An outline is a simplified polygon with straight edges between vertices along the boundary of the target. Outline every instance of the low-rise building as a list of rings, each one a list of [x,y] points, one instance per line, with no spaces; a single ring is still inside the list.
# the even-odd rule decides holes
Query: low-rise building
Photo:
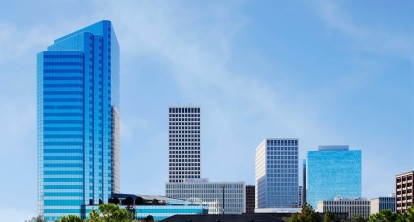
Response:
[[[334,213],[348,213],[348,217],[350,218],[358,214],[367,219],[369,218],[370,212],[370,201],[369,201],[364,198],[350,198],[336,197],[332,200],[326,200],[318,201],[317,206],[317,211],[323,213],[329,212]]]
[[[175,215],[183,215],[181,214],[189,215],[204,214],[208,214],[208,207],[200,203],[175,199],[161,196],[144,195],[124,194],[113,194],[109,201],[111,203],[118,204],[122,207],[127,209],[135,215],[135,219],[145,219],[147,216],[152,215],[156,221],[162,220]]]
[[[382,210],[387,209],[391,210],[392,212],[396,212],[396,207],[395,209],[396,204],[396,200],[395,196],[391,196],[389,197],[382,197],[374,198],[370,200],[370,213],[371,215],[377,213]]]
[[[225,214],[238,214],[245,213],[246,208],[245,203],[246,203],[245,184],[244,182],[210,182],[206,179],[193,179],[189,180],[185,180],[181,183],[166,183],[166,196],[171,198],[178,199],[195,201],[208,206],[208,214],[223,214],[223,210]],[[224,207],[222,206],[224,201]]]

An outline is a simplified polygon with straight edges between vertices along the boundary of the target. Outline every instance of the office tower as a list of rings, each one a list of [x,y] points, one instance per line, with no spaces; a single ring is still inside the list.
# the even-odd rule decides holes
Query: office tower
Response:
[[[240,214],[245,212],[246,205],[245,183],[243,182],[210,182],[206,179],[187,179],[180,183],[166,183],[166,196],[170,198],[186,200],[199,203],[208,206],[208,214]]]
[[[387,209],[391,210],[392,212],[396,212],[395,205],[396,207],[396,198],[395,196],[392,196],[388,197],[382,197],[374,198],[370,200],[370,213],[371,215],[377,213],[382,210]]]
[[[327,200],[331,200],[335,197],[353,197],[351,198],[361,197],[361,150],[349,150],[349,146],[320,146],[318,151],[308,151],[307,164],[307,202],[315,209],[316,209],[318,201]]]
[[[298,195],[298,206],[302,206],[303,202],[302,203],[303,199],[303,186],[299,186]]]
[[[246,188],[246,213],[254,213],[255,205],[255,186],[253,185],[247,185]]]
[[[180,106],[178,107],[170,107],[169,110],[169,183],[182,182],[186,179],[200,178],[200,107],[188,107]]]
[[[298,139],[264,139],[256,149],[256,189],[255,200],[256,208],[290,208],[299,206],[298,181]]]
[[[336,197],[332,200],[322,200],[317,202],[317,211],[323,213],[331,212],[332,213],[348,213],[348,218],[352,218],[355,215],[361,215],[363,218],[368,219],[370,214],[370,201],[367,200],[363,198],[352,198]]]
[[[402,213],[412,205],[413,205],[413,185],[414,171],[412,171],[405,173],[397,175],[396,176],[396,210],[398,213]]]
[[[62,215],[73,214],[85,218],[91,206],[107,202],[113,192],[119,192],[119,47],[115,33],[110,21],[101,21],[57,39],[44,51],[37,54],[37,100],[38,118],[37,122],[38,130],[38,213],[43,216],[46,221],[53,221],[59,219]]]

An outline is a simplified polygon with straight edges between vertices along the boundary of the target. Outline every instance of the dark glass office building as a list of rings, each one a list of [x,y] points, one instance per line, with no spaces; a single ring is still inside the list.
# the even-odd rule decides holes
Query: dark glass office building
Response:
[[[107,203],[112,194],[119,192],[119,45],[113,28],[110,21],[101,21],[55,40],[53,45],[49,46],[46,51],[38,53],[37,62],[38,156],[38,213],[43,216],[46,221],[54,221],[67,214],[74,214],[85,218],[90,209],[100,203]]]

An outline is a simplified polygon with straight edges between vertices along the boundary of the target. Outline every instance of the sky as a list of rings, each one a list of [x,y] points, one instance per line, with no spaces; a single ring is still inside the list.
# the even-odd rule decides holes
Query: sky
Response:
[[[127,193],[164,195],[168,172],[168,107],[176,105],[193,105],[201,107],[201,175],[211,181],[243,182],[254,185],[255,149],[264,138],[300,138],[300,159],[306,158],[306,151],[317,150],[319,145],[349,145],[351,149],[362,150],[362,196],[369,198],[388,195],[394,192],[394,175],[414,169],[414,1],[355,0],[345,1],[298,1],[278,0],[246,1],[242,0],[180,1],[139,0],[135,1],[83,0],[4,1],[0,3],[0,105],[0,174],[3,178],[0,184],[0,213],[5,221],[23,221],[36,214],[37,143],[36,124],[36,53],[43,51],[57,38],[103,19],[112,20],[121,50],[121,192]]]

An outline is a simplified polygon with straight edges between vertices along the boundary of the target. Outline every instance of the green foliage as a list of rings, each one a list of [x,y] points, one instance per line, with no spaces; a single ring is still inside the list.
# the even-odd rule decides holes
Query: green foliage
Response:
[[[335,215],[333,213],[329,212],[327,212],[324,217],[324,220],[322,221],[327,222],[335,222]]]
[[[401,217],[401,221],[404,222],[414,222],[414,205],[413,205],[405,211]]]
[[[311,205],[307,204],[306,204],[302,206],[302,210],[300,213],[292,214],[291,219],[290,217],[290,222],[321,222],[322,220],[319,214],[314,211]]]
[[[392,210],[387,209],[386,210],[382,210],[379,212],[375,214],[372,214],[369,218],[368,222],[397,222],[401,220],[401,216],[397,213],[390,211]]]
[[[109,203],[111,204],[103,204],[98,207],[99,211],[92,210],[89,214],[89,222],[129,222],[133,221],[134,215],[130,212],[128,210],[119,208],[119,205],[113,204]]]
[[[58,222],[83,222],[86,221],[78,216],[72,215],[67,215],[69,216],[64,216],[59,219]]]
[[[350,220],[348,221],[351,222],[367,222],[367,219],[363,218],[362,215],[358,214],[354,214]]]

